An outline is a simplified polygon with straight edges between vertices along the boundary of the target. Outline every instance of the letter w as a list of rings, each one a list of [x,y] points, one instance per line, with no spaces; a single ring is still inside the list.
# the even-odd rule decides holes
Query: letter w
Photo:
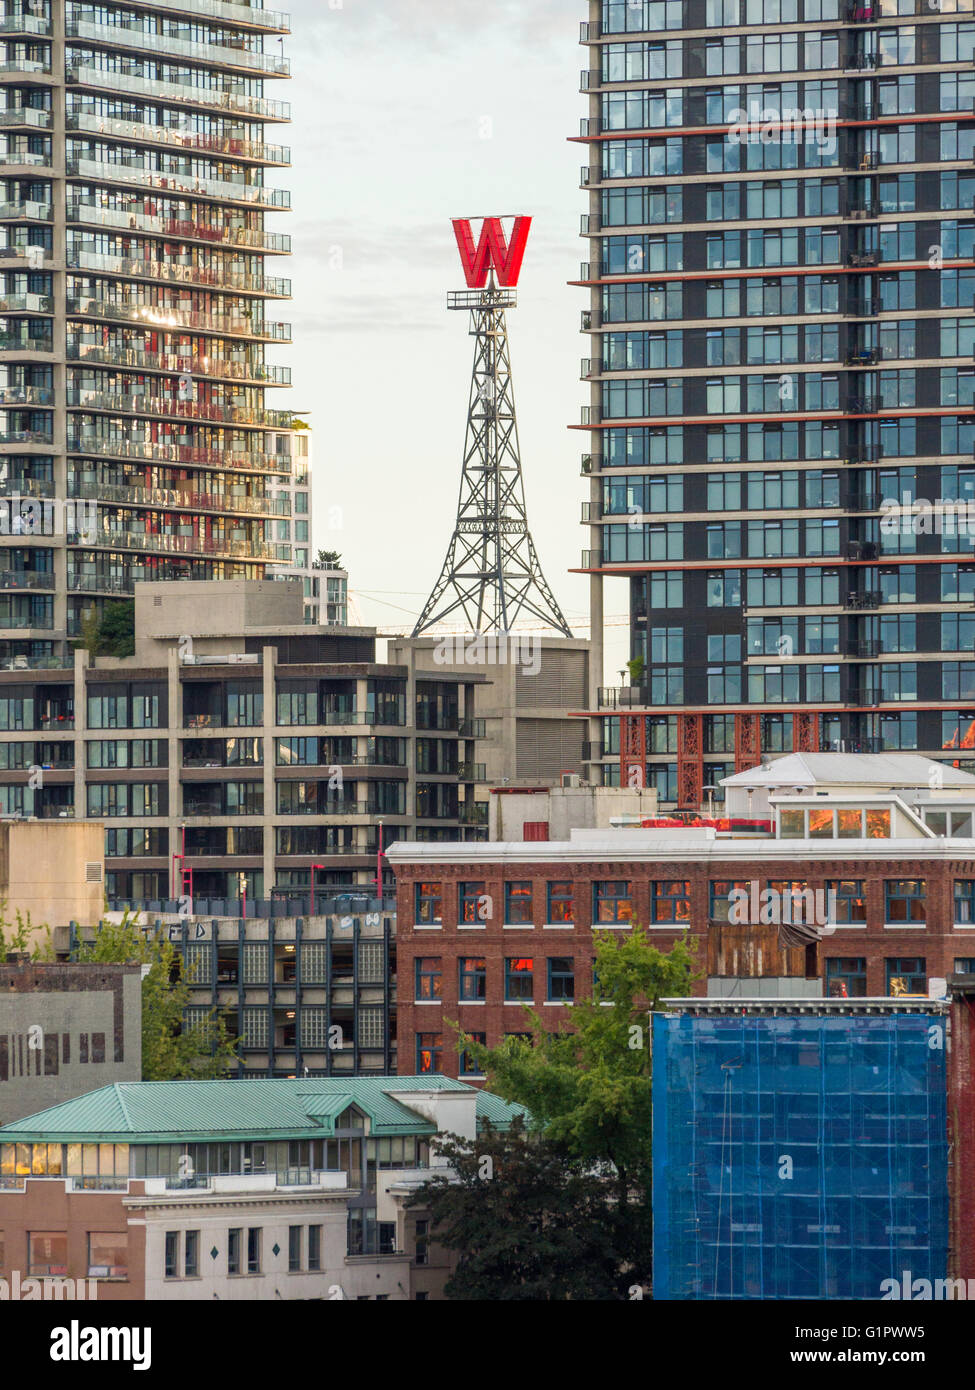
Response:
[[[496,270],[499,284],[503,287],[514,287],[518,282],[532,219],[528,216],[518,216],[514,220],[510,246],[506,241],[500,218],[485,218],[476,249],[469,220],[453,219],[453,225],[468,288],[485,288],[489,268]]]

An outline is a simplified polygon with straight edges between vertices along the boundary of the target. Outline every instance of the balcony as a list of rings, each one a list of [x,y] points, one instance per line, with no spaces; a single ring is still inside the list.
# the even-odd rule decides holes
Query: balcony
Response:
[[[486,724],[484,718],[476,718],[472,719],[464,719],[458,722],[457,729],[458,736],[461,738],[478,740],[486,738]]]
[[[877,707],[880,703],[880,696],[878,692],[864,689],[859,687],[853,687],[848,692],[844,703],[846,707]]]
[[[846,169],[862,172],[868,172],[879,168],[879,152],[875,150],[865,150],[854,148],[847,152],[844,162]]]
[[[484,802],[476,802],[459,805],[457,818],[462,825],[481,826],[488,826],[488,804]]]
[[[880,18],[881,10],[880,4],[868,4],[858,3],[854,0],[850,0],[846,5],[845,16],[848,23],[867,23],[875,21]]]
[[[194,375],[201,375],[199,358],[174,354],[149,352],[108,345],[95,347],[69,340],[66,353],[68,361],[81,361],[87,364]],[[219,379],[287,386],[291,385],[291,369],[258,363],[241,363],[207,356],[205,376],[207,380]],[[51,351],[51,343],[44,350]],[[4,346],[0,338],[0,351]]]
[[[849,511],[864,512],[875,512],[879,507],[881,499],[879,494],[875,492],[856,492],[851,495],[848,502]]]
[[[14,106],[0,112],[0,128],[16,128],[25,127],[37,129],[50,129],[52,122],[52,112],[35,108]]]
[[[53,340],[44,338],[23,337],[4,334],[0,336],[0,352],[12,352],[18,354],[25,354],[38,352],[49,354],[53,352]]]
[[[24,313],[31,314],[53,314],[53,300],[50,296],[33,293],[6,295],[0,298],[0,314],[5,315]]]
[[[857,659],[871,660],[877,658],[881,653],[881,645],[879,639],[856,638],[847,642],[846,654]]]
[[[457,777],[460,782],[484,782],[486,775],[486,767],[485,763],[461,762],[457,770]]]
[[[68,540],[70,544],[83,544],[87,547],[127,550],[152,553],[226,557],[259,560],[276,559],[276,547],[262,542],[159,533],[101,530],[94,538],[69,531]]]
[[[242,45],[196,42],[142,29],[126,23],[99,24],[85,20],[69,19],[64,27],[67,39],[78,39],[88,43],[108,45],[114,50],[131,49],[163,57],[183,58],[190,62],[206,64],[210,68],[228,68],[263,77],[290,77],[290,62],[277,54],[247,49]]]
[[[844,62],[844,71],[871,71],[879,66],[879,54],[872,52],[863,52],[853,51],[848,54]]]
[[[109,226],[128,231],[141,231],[162,236],[169,240],[198,241],[208,245],[224,245],[272,254],[289,254],[291,249],[291,238],[285,234],[274,234],[263,231],[153,215],[114,208],[100,202],[94,203],[68,196],[66,221],[99,227]]]
[[[183,131],[172,127],[101,116],[82,111],[66,114],[67,131],[86,131],[103,138],[114,138],[198,153],[217,155],[264,165],[288,166],[291,162],[291,150],[286,147],[233,137]],[[36,124],[30,121],[4,121],[3,117],[11,113],[0,113],[0,124]],[[31,114],[29,108],[24,108],[24,114]],[[49,117],[49,113],[32,113]]]
[[[55,587],[55,577],[53,573],[42,573],[34,571],[0,570],[0,590],[9,591],[19,590],[40,591],[53,591]]]
[[[221,449],[190,445],[154,443],[98,435],[68,436],[67,453],[169,463],[186,464],[218,468],[230,468],[287,475],[290,468],[290,457],[260,453],[230,454]]]
[[[842,461],[846,466],[853,467],[877,461],[879,457],[879,446],[851,443],[849,447],[849,455]]]
[[[50,36],[50,20],[41,16],[22,14],[6,15],[0,17],[0,35]]]
[[[0,61],[0,74],[20,76],[29,74],[38,75],[51,75],[52,71],[49,51],[43,59],[32,59],[24,57],[13,60]]]
[[[186,401],[148,394],[126,395],[69,387],[66,403],[68,407],[96,411],[104,411],[114,414],[126,413],[157,418],[172,418],[264,429],[285,430],[290,428],[293,417],[289,412],[253,409],[190,400]],[[3,401],[0,391],[0,406]]]
[[[19,150],[0,151],[0,168],[4,169],[8,177],[11,166],[19,168],[45,168],[50,169],[52,165],[52,157],[50,153],[33,152]]]
[[[617,687],[599,687],[597,696],[598,708],[606,709],[644,708],[649,706],[650,687],[639,685]]]
[[[881,410],[881,399],[879,395],[857,396],[852,395],[846,398],[844,409],[849,414],[863,415],[876,414]]]
[[[23,476],[9,478],[0,483],[0,497],[19,497],[43,499],[53,498],[55,494],[55,484],[53,480],[42,480]]]
[[[846,547],[846,559],[857,562],[876,560],[879,555],[879,545],[874,542],[855,540],[849,540]]]
[[[879,264],[879,251],[848,251],[847,260],[848,265],[855,268],[876,268]]]
[[[8,386],[0,388],[0,407],[33,406],[54,407],[54,389],[30,386]]]
[[[145,304],[118,302],[84,296],[68,295],[66,305],[68,314],[139,325],[150,330],[194,330],[204,333],[269,342],[291,342],[291,324],[262,321],[253,317],[200,312],[180,305]]]
[[[601,35],[601,25],[599,21],[593,21],[580,23],[580,44],[586,44],[591,43],[599,39]]]
[[[600,85],[601,77],[598,70],[593,70],[585,69],[580,72],[579,87],[580,92],[585,93],[597,89]]]
[[[69,84],[134,95],[163,103],[173,103],[253,117],[258,120],[290,120],[290,104],[259,97],[251,96],[229,89],[222,90],[161,81],[95,67],[66,65],[66,79]],[[23,72],[23,66],[16,64],[7,70]],[[45,71],[38,65],[38,71]]]
[[[267,188],[262,185],[239,183],[156,171],[142,166],[131,167],[125,164],[92,160],[70,153],[65,160],[67,175],[93,181],[139,187],[180,196],[208,197],[225,202],[233,202],[266,210],[291,208],[291,196],[288,190]]]
[[[879,591],[853,590],[848,593],[844,601],[844,608],[850,611],[870,611],[879,608],[881,600],[881,595]]]
[[[592,118],[582,118],[580,121],[580,136],[583,138],[593,138],[597,136],[601,133],[601,121],[599,117]]]
[[[846,358],[847,365],[864,367],[875,364],[881,359],[881,351],[879,347],[868,348],[852,347],[847,351]]]
[[[21,431],[0,431],[0,446],[5,447],[15,446],[20,447],[42,447],[48,449],[53,448],[53,433],[35,430],[23,430]]]
[[[131,592],[131,584],[116,576],[107,576],[69,571],[67,577],[67,586],[69,591],[74,592],[119,594],[126,594]]]
[[[205,266],[181,263],[173,260],[151,259],[146,257],[126,258],[71,248],[66,257],[67,267],[123,276],[127,278],[148,279],[156,282],[189,284],[200,287],[256,294],[263,298],[270,297],[291,298],[291,280],[266,277],[260,274],[226,270],[219,273]]]
[[[137,8],[146,7],[152,10],[167,10],[187,15],[194,19],[213,18],[232,25],[281,33],[290,33],[290,14],[268,10],[244,0],[237,3],[232,0],[130,0]]]
[[[881,214],[880,204],[876,201],[870,201],[861,206],[849,207],[845,215],[849,220],[864,221],[877,220]]]
[[[28,200],[17,202],[11,201],[0,203],[0,221],[53,221],[53,207],[49,204],[43,204],[35,201]]]
[[[83,482],[70,489],[70,495],[77,498],[135,506],[160,507],[191,512],[212,512],[273,517],[290,515],[289,498],[264,498],[248,496],[237,496],[231,493],[195,491],[160,488],[149,488],[137,485],[123,486],[92,482]]]

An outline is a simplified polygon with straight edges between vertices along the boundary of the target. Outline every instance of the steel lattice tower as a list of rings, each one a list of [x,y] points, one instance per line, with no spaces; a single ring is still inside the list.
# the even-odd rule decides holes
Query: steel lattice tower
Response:
[[[486,288],[448,294],[448,308],[470,311],[475,348],[457,521],[441,574],[413,631],[413,637],[461,612],[474,633],[509,633],[518,617],[530,617],[570,638],[572,634],[541,569],[527,522],[505,315],[506,308],[516,307],[516,291],[496,286],[493,270]]]

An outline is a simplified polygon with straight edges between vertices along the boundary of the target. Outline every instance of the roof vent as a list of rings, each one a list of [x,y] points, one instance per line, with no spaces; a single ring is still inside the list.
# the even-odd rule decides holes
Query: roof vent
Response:
[[[101,862],[93,861],[95,862],[86,862],[85,869],[85,879],[86,883],[101,883],[103,879],[103,866]]]

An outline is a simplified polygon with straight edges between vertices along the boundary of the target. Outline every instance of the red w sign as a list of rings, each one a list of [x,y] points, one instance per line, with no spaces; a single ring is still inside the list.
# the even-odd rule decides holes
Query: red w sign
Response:
[[[532,219],[527,216],[517,216],[514,221],[510,244],[507,244],[500,217],[484,218],[478,243],[476,248],[469,220],[453,219],[453,225],[468,288],[485,288],[489,268],[494,269],[500,286],[513,287],[517,285]]]

